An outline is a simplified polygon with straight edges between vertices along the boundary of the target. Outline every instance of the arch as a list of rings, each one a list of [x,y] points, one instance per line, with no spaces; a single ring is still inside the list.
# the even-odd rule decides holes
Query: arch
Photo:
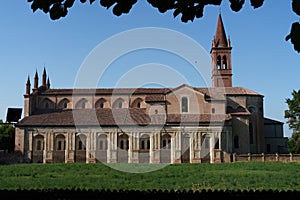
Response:
[[[222,69],[227,69],[227,57],[224,55],[222,59]]]
[[[104,133],[100,133],[97,138],[96,151],[96,157],[97,161],[103,162],[107,162],[107,158],[108,142],[107,135]]]
[[[106,134],[100,134],[97,139],[97,149],[100,150],[107,150],[108,148],[108,142]]]
[[[159,162],[164,163],[171,163],[171,135],[167,133],[162,136],[161,149],[161,161]]]
[[[65,136],[63,134],[59,134],[55,136],[55,147],[54,160],[55,164],[57,162],[65,162],[65,157],[66,141]]]
[[[75,108],[78,109],[85,109],[87,105],[88,101],[84,98],[80,99],[75,105]]]
[[[182,137],[181,153],[182,151],[181,156],[181,162],[184,163],[189,163],[190,161],[190,135],[186,133],[186,135],[185,133]]]
[[[100,98],[100,99],[96,101],[95,106],[95,108],[103,108],[107,107],[106,102],[107,104],[107,100],[103,98]]]
[[[164,149],[171,149],[171,138],[170,134],[166,133],[168,134],[164,134],[162,137],[162,141],[161,146],[162,144],[161,148]]]
[[[44,136],[40,135],[38,135],[34,137],[34,150],[39,151],[44,150]]]
[[[132,108],[141,108],[141,107],[143,100],[140,98],[136,98],[138,99],[135,99],[131,105]]]
[[[122,98],[118,98],[118,99],[114,101],[113,106],[113,108],[122,108],[123,106],[124,100]]]
[[[85,163],[86,161],[86,139],[87,139],[86,135],[81,133],[77,133],[76,135],[75,144],[75,161],[78,162]]]
[[[48,98],[46,98],[42,100],[40,104],[40,108],[45,109],[54,109],[55,107],[55,103],[51,100]]]
[[[44,142],[44,136],[40,135],[36,135],[35,137],[34,135],[33,142],[34,146],[33,147],[33,151],[32,162],[37,163],[41,163],[43,162],[43,158]]]
[[[60,134],[55,137],[56,141],[55,145],[56,143],[56,147],[55,149],[59,151],[64,150],[65,150],[65,136],[62,134]]]
[[[68,106],[70,102],[70,100],[66,98],[62,99],[58,104],[58,107],[62,109],[66,109],[70,106]]]
[[[150,148],[150,136],[147,134],[142,134],[140,138],[140,149],[143,150],[149,150]]]
[[[76,134],[76,150],[86,150],[86,137],[87,139],[86,135],[79,133],[80,134]]]
[[[128,162],[128,157],[129,141],[129,136],[127,134],[123,133],[119,135],[118,134],[117,143],[117,156],[118,154],[117,159],[117,161],[120,162]]]
[[[217,56],[216,65],[217,69],[220,70],[221,68],[221,56],[219,56],[221,55]]]
[[[141,135],[140,133],[139,144],[139,163],[149,163],[150,161],[150,135],[146,133],[142,133]]]

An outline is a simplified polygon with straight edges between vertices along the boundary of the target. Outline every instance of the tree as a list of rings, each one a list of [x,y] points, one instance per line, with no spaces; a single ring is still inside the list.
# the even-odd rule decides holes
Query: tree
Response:
[[[5,123],[4,124],[2,120],[0,120],[0,150],[4,150],[10,152],[14,150],[14,137],[15,129],[12,125]]]
[[[195,18],[202,18],[205,6],[209,5],[213,5],[220,6],[222,1],[223,0],[147,0],[150,5],[158,10],[159,12],[164,13],[168,11],[173,11],[174,18],[181,14],[181,21],[185,23],[189,21],[194,21]],[[26,0],[31,4],[31,8],[34,13],[37,10],[42,10],[44,13],[49,14],[52,20],[57,20],[64,17],[68,14],[68,10],[74,5],[75,0]],[[108,9],[112,7],[112,11],[114,15],[118,16],[129,13],[133,6],[138,0],[99,0],[100,5]],[[300,52],[300,26],[299,22],[294,22],[291,27],[290,33],[285,37],[286,42],[290,40],[293,45],[295,51]],[[245,3],[245,0],[228,0],[230,3],[230,8],[235,12],[239,12],[242,8]],[[292,0],[292,8],[293,12],[300,16],[300,0]],[[254,9],[258,8],[262,6],[265,0],[250,0],[250,4]],[[80,0],[81,3],[86,3],[93,4],[96,0]],[[288,0],[287,3],[291,3]],[[276,3],[275,1],[272,3]]]
[[[284,117],[288,119],[287,124],[288,122],[289,128],[290,128],[294,130],[294,131],[291,138],[289,140],[289,148],[292,153],[300,153],[300,90],[297,91],[293,90],[292,94],[292,98],[287,98],[286,101],[287,105],[288,103],[288,108],[289,109],[285,110],[285,115]]]

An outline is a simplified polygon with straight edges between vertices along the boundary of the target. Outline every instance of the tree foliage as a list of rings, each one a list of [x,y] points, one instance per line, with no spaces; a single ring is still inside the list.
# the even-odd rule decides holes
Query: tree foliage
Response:
[[[292,153],[300,153],[300,90],[296,91],[297,90],[293,90],[292,94],[292,98],[287,98],[286,101],[287,105],[288,103],[288,108],[289,109],[285,110],[285,115],[284,117],[288,119],[288,124],[290,128],[294,130],[294,131],[291,138],[289,140],[289,148]]]
[[[1,121],[0,119],[0,150],[5,150],[9,152],[13,151],[14,147],[14,137],[15,129],[12,125],[3,123],[2,119]]]
[[[189,21],[193,22],[195,18],[199,18],[203,17],[203,13],[205,6],[209,5],[213,5],[220,6],[223,0],[146,0],[150,5],[155,8],[161,13],[165,13],[167,11],[173,11],[174,19],[181,14],[181,21],[185,23]],[[75,0],[26,0],[31,4],[31,8],[34,13],[38,9],[43,11],[44,13],[49,14],[52,20],[57,20],[67,15],[69,10],[74,4]],[[114,15],[118,16],[129,13],[133,6],[138,0],[99,0],[100,5],[108,9],[112,7],[112,11]],[[290,33],[285,37],[286,41],[290,40],[294,47],[294,51],[300,52],[300,26],[299,22],[294,22],[291,27]],[[245,3],[245,0],[228,0],[230,4],[230,8],[235,12],[239,12],[242,8]],[[300,16],[300,0],[292,0],[292,9],[294,13]],[[265,0],[250,0],[250,4],[254,9],[258,8],[262,6]],[[80,0],[81,3],[87,3],[92,4],[97,0]],[[290,1],[286,1],[286,3],[290,3]],[[271,3],[276,3],[275,1]]]

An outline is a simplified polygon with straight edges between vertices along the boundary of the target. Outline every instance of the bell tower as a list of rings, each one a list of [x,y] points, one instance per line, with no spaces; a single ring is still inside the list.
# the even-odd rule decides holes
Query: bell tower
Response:
[[[223,22],[222,19],[221,14],[219,14],[216,32],[214,38],[212,42],[212,47],[210,53],[211,53],[212,61],[212,87],[232,87],[232,76],[231,55],[231,49],[232,49],[231,45],[230,40],[226,35]]]

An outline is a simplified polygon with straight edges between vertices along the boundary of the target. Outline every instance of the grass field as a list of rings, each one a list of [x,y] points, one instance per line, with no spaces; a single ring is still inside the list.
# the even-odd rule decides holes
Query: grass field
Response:
[[[100,164],[91,164],[75,163],[65,164],[61,163],[55,164],[26,164],[0,165],[0,190],[8,189],[9,190],[24,189],[28,190],[33,189],[83,189],[102,190],[104,189],[117,190],[194,190],[193,191],[206,189],[215,190],[275,190],[282,191],[295,190],[300,191],[300,163],[262,162],[252,162],[246,163],[242,163],[201,164],[179,164],[169,165],[159,170],[145,173],[128,173],[113,169],[118,165],[125,168],[128,167],[132,169],[139,169],[142,164],[112,164],[108,165]]]

